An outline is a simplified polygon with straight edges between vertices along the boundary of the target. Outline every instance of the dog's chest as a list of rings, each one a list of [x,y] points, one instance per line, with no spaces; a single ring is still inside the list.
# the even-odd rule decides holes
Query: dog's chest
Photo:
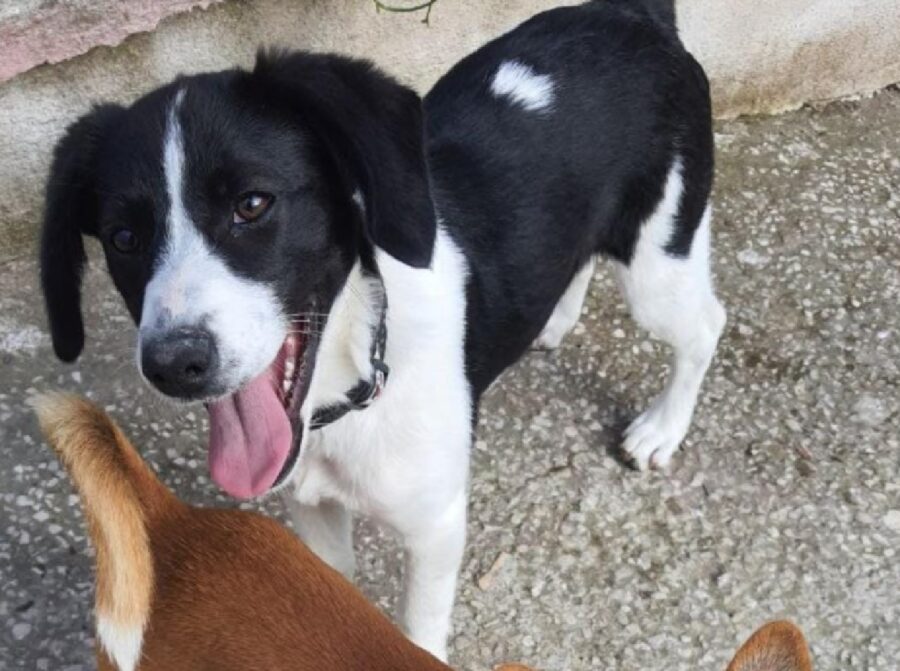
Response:
[[[295,481],[294,497],[303,505],[316,505],[326,500],[337,501],[349,509],[395,527],[403,526],[407,520],[396,520],[390,511],[410,511],[447,504],[445,500],[465,482],[468,465],[471,404],[461,367],[454,370],[456,380],[446,379],[429,387],[426,380],[420,379],[422,367],[406,369],[419,372],[415,375],[404,374],[403,369],[390,381],[382,396],[368,408],[348,414],[336,423],[311,434],[300,460]]]
[[[398,528],[410,523],[419,511],[444,507],[466,482],[471,431],[472,398],[464,366],[465,260],[450,239],[439,230],[432,270],[412,270],[381,254],[379,263],[388,298],[387,348],[385,362],[391,370],[385,388],[371,406],[347,414],[334,423],[310,434],[297,466],[294,495],[302,504],[315,505],[324,500],[334,500],[353,510]],[[333,379],[323,368],[323,379]]]
[[[352,412],[331,425],[312,433],[301,457],[296,479],[295,498],[306,505],[316,505],[325,500],[338,501],[350,509],[372,515],[392,502],[386,500],[396,488],[392,481],[397,477],[413,477],[412,473],[399,472],[395,465],[410,462],[409,446],[417,440],[398,422],[396,405],[389,394],[368,408]],[[386,441],[385,434],[394,434],[394,441]]]
[[[294,498],[303,505],[317,506],[324,501],[331,500],[337,501],[348,507],[350,503],[345,493],[352,490],[346,470],[341,462],[322,454],[313,446],[308,446],[306,454],[302,457],[295,483],[293,494]]]

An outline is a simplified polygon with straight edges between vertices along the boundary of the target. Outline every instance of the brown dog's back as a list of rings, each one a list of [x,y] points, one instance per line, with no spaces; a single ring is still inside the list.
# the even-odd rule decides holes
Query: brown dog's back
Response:
[[[100,671],[201,671],[350,669],[447,670],[446,666],[411,643],[347,581],[312,554],[294,535],[269,518],[242,511],[193,508],[182,503],[160,483],[111,419],[85,400],[53,393],[34,400],[41,426],[72,478],[81,497],[97,557],[97,588],[98,660]]]

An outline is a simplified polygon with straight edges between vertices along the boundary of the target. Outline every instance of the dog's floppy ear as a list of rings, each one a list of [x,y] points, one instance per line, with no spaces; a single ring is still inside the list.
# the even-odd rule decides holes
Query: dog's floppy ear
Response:
[[[430,263],[436,232],[436,221],[425,158],[422,102],[418,95],[377,70],[371,63],[332,55],[270,51],[259,53],[252,78],[262,96],[275,96],[280,105],[289,107],[305,125],[310,125],[334,155],[338,170],[347,171],[346,179],[361,190],[365,208],[365,232],[370,241],[403,263],[415,267],[427,267]]]
[[[778,621],[768,623],[755,632],[739,650],[726,671],[812,671],[812,666],[808,646],[802,633],[793,623],[786,621]]]
[[[41,241],[41,279],[54,350],[59,359],[68,362],[75,360],[83,349],[84,331],[80,303],[81,278],[86,259],[81,234],[96,233],[98,201],[95,182],[98,145],[111,124],[124,110],[112,104],[97,107],[70,126],[56,146],[47,185],[44,219]]]

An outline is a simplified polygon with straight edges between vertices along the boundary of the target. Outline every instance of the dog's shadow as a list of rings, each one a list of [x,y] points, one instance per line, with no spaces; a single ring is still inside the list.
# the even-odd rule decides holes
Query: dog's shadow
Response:
[[[570,334],[562,346],[555,350],[533,349],[503,374],[481,399],[475,431],[475,440],[484,444],[489,452],[504,451],[508,444],[511,452],[530,450],[558,452],[561,448],[576,454],[593,454],[598,460],[610,459],[623,468],[631,468],[631,463],[621,448],[622,437],[640,404],[637,392],[621,392],[608,382],[612,375],[605,372],[606,360],[590,352],[587,341],[594,339]]]

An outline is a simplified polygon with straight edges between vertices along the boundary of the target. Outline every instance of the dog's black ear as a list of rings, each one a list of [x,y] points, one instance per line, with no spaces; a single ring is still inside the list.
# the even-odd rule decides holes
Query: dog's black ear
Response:
[[[260,52],[252,77],[262,96],[276,96],[280,105],[286,105],[307,125],[312,125],[335,156],[339,170],[348,170],[351,183],[359,187],[364,200],[366,233],[371,242],[402,262],[414,267],[427,267],[430,263],[436,232],[436,217],[432,201],[425,157],[422,102],[417,94],[380,72],[369,62],[328,55],[278,52]]]
[[[81,310],[80,284],[86,259],[81,235],[96,233],[98,202],[96,188],[97,151],[99,143],[109,127],[124,110],[112,104],[97,107],[70,126],[56,146],[47,185],[40,255],[42,285],[54,350],[59,359],[67,362],[74,361],[82,351],[84,343],[84,331]]]

